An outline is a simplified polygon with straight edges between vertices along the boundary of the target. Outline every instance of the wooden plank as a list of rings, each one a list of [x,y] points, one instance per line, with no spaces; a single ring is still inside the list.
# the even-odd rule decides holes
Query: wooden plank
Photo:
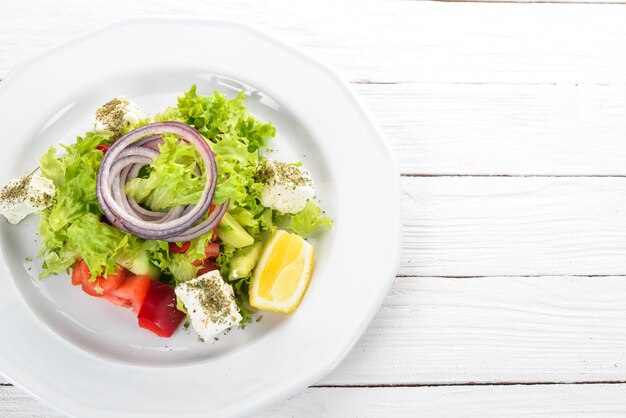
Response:
[[[398,156],[403,173],[437,174],[588,175],[626,175],[626,149],[623,145],[626,137],[626,86],[559,84],[554,85],[508,84],[353,84],[354,89],[372,111]]]
[[[479,382],[543,382],[626,381],[626,277],[491,277],[464,279],[442,278],[397,278],[381,309],[351,354],[334,372],[321,381],[321,385],[382,384],[439,384]]]
[[[402,208],[404,220],[404,239],[400,270],[400,275],[439,276],[558,275],[626,275],[626,178],[600,177],[588,178],[524,177],[402,177]]]
[[[65,0],[54,2],[25,0],[3,10],[0,27],[0,78],[19,62],[56,43],[124,16],[151,15],[175,16],[182,15],[217,18],[233,18],[254,24],[283,39],[299,46],[335,67],[348,79],[401,82],[560,83],[626,83],[626,65],[623,46],[626,41],[626,9],[610,5],[509,4],[431,3],[412,1],[355,1],[337,2],[326,0],[293,4],[288,0],[268,2],[251,2],[236,0],[227,2],[192,0],[184,2],[165,0],[111,1],[100,3]],[[59,12],[63,10],[71,10],[70,14]]]
[[[570,418],[574,416],[612,417],[621,418],[626,414],[626,399],[623,385],[560,385],[552,386],[453,387],[401,388],[353,388],[331,389],[312,388],[273,408],[256,415],[257,418],[283,417],[313,418],[322,416],[330,418],[360,417],[377,418],[411,418],[423,416],[433,418],[463,417],[468,418],[501,417],[515,418],[545,416]]]

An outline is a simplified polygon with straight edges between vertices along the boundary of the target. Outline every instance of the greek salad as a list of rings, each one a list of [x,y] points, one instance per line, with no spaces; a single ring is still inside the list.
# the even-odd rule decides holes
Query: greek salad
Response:
[[[315,189],[311,174],[298,162],[281,162],[266,157],[268,143],[275,135],[275,126],[249,115],[243,92],[230,100],[218,91],[206,95],[199,94],[195,85],[177,99],[177,104],[152,117],[143,117],[140,108],[125,97],[115,97],[95,111],[94,129],[77,138],[73,144],[52,147],[40,157],[37,170],[7,183],[0,191],[0,212],[14,225],[32,213],[40,214],[38,233],[41,245],[39,256],[42,260],[41,278],[70,272],[71,284],[81,288],[86,294],[132,310],[139,326],[161,337],[170,337],[181,323],[191,324],[201,338],[206,339],[237,324],[242,326],[251,321],[256,309],[290,313],[298,307],[307,289],[313,267],[314,249],[305,237],[317,229],[330,229],[333,223],[314,202]]]

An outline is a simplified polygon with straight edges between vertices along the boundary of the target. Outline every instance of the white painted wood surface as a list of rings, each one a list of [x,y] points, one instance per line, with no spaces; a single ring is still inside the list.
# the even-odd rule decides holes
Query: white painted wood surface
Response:
[[[524,382],[551,382],[620,381],[626,373],[626,312],[624,305],[626,290],[623,277],[490,277],[474,278],[410,277],[397,279],[380,311],[349,357],[334,372],[321,381],[320,385],[395,385]]]
[[[489,177],[403,177],[404,248],[399,274],[404,275],[466,276],[498,275],[594,275],[603,274],[626,275],[626,177]]]
[[[502,84],[426,83],[370,84],[353,84],[353,88],[370,108],[384,130],[388,139],[397,153],[403,173],[436,175],[449,174],[484,175],[626,175],[626,148],[624,144],[626,96],[626,85],[561,83],[550,84],[508,83]],[[626,35],[620,42],[626,43]]]
[[[619,385],[561,385],[557,386],[510,386],[390,388],[311,388],[287,402],[258,415],[259,418],[291,417],[306,418],[326,417],[331,418],[359,417],[378,418],[412,418],[419,417],[440,418],[461,417],[468,418],[501,417],[514,418],[543,416],[569,418],[581,416],[608,417],[622,416],[626,406],[623,387]]]
[[[400,273],[380,312],[346,361],[316,386],[257,416],[261,417],[532,416],[625,416],[626,407],[626,289],[626,39],[626,8],[616,5],[551,4],[451,4],[388,0],[358,2],[228,1],[116,0],[84,2],[24,0],[3,5],[0,15],[0,80],[19,62],[60,41],[120,18],[139,15],[186,15],[241,19],[299,46],[338,69],[372,111],[398,155],[401,166],[405,233]],[[59,416],[13,386],[0,386],[0,417],[55,417]],[[485,386],[466,386],[477,381]]]
[[[451,417],[480,418],[491,416],[514,418],[537,417],[538,405],[542,405],[541,413],[552,418],[568,418],[580,416],[617,417],[626,407],[626,402],[621,385],[599,384],[595,385],[469,386],[463,387],[413,387],[391,388],[311,388],[294,396],[288,401],[257,414],[257,418],[291,417],[304,418],[344,418],[352,416],[374,418],[413,418],[421,416],[432,418],[447,418]],[[60,414],[49,410],[16,388],[8,387],[0,393],[0,403],[3,407],[3,417],[18,418],[63,418]]]

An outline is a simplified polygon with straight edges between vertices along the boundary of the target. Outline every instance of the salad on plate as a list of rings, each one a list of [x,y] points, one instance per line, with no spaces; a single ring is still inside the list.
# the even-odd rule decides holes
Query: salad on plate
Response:
[[[142,117],[140,108],[124,97],[116,97],[96,110],[93,130],[77,138],[74,144],[51,148],[40,157],[37,171],[11,181],[0,190],[0,212],[14,225],[34,212],[41,215],[38,231],[41,240],[42,278],[71,271],[71,283],[89,295],[132,310],[136,314],[139,326],[161,337],[170,337],[182,322],[187,322],[206,340],[230,327],[249,323],[256,309],[288,313],[297,309],[307,289],[313,268],[314,248],[305,238],[317,228],[332,228],[332,222],[314,202],[315,188],[311,175],[300,163],[276,161],[266,156],[268,143],[275,135],[275,127],[250,115],[244,104],[244,94],[228,99],[218,91],[206,96],[198,93],[195,84],[177,102],[152,118]]]

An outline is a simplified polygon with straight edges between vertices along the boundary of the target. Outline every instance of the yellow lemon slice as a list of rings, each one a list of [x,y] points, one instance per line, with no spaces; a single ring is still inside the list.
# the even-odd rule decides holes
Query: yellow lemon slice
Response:
[[[294,311],[299,305],[307,289],[312,271],[314,256],[313,247],[300,236],[279,230],[273,234],[265,246],[253,274],[249,292],[251,305],[259,309],[271,311],[289,313]]]

